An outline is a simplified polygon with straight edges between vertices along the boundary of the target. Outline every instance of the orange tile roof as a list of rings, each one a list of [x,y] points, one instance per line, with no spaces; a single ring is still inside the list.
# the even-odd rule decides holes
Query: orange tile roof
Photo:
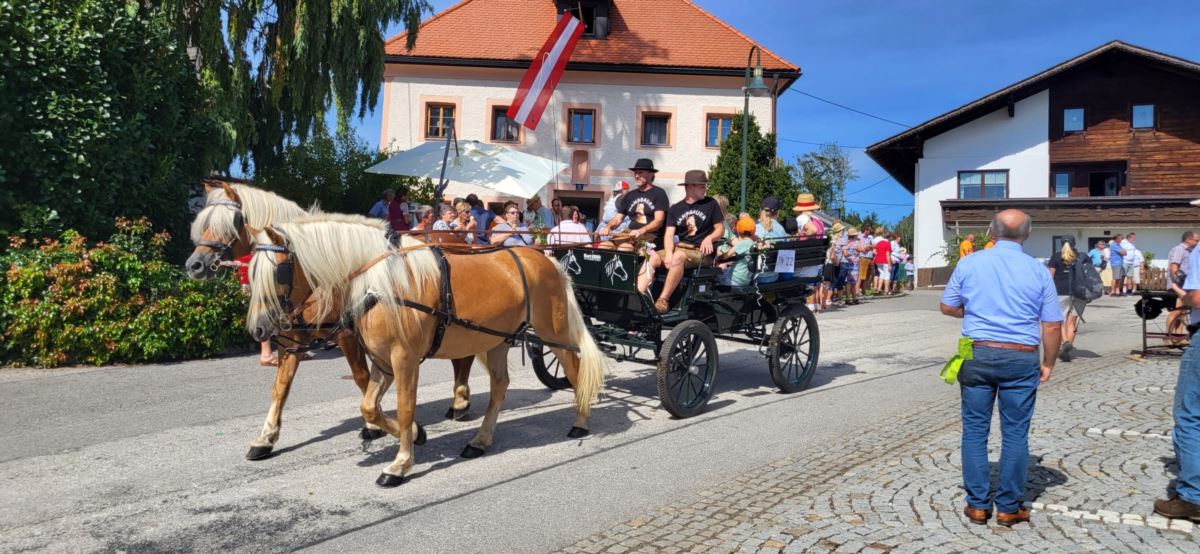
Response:
[[[755,44],[751,39],[688,0],[612,0],[608,38],[580,40],[571,58],[571,63],[637,65],[685,68],[744,69],[750,47]],[[465,0],[426,20],[419,28],[416,46],[409,52],[405,47],[405,33],[387,40],[385,53],[401,63],[405,57],[522,61],[531,60],[555,27],[557,16],[554,0]],[[799,68],[760,46],[764,67],[769,71],[799,72]]]

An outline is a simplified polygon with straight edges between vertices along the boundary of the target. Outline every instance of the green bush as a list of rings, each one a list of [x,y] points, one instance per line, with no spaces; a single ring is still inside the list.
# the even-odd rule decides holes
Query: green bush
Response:
[[[52,367],[60,365],[157,362],[209,356],[231,346],[249,343],[244,330],[245,300],[235,279],[228,278],[204,282],[189,280],[181,268],[166,261],[164,249],[171,237],[165,232],[153,233],[149,220],[118,219],[110,241],[88,246],[86,239],[71,229],[61,234],[61,240],[43,239],[31,243],[23,237],[10,237],[10,248],[0,259],[4,272],[0,282],[0,359],[4,364]]]

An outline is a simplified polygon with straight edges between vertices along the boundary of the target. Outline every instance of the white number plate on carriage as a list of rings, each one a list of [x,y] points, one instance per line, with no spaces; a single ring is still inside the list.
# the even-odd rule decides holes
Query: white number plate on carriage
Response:
[[[599,262],[603,258],[599,254],[595,254],[585,253],[582,257],[587,261]]]
[[[777,273],[794,273],[795,259],[795,250],[779,250],[777,254],[776,263],[774,271]]]

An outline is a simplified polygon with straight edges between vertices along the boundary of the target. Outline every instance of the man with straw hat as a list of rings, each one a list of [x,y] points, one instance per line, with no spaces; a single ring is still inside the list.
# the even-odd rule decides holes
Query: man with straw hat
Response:
[[[644,295],[648,293],[656,268],[667,267],[667,274],[663,288],[655,304],[656,311],[663,313],[668,311],[671,296],[681,281],[685,269],[699,267],[703,261],[709,260],[714,253],[714,242],[724,235],[724,219],[722,211],[716,200],[706,195],[708,180],[704,170],[688,170],[680,186],[685,186],[686,198],[671,206],[666,215],[666,227],[663,240],[664,248],[648,258],[647,269],[639,273],[638,288]]]
[[[1193,338],[1181,358],[1175,393],[1173,410],[1174,426],[1172,433],[1173,445],[1178,465],[1174,498],[1154,501],[1154,512],[1169,518],[1188,519],[1194,522],[1200,522],[1200,341]],[[1170,281],[1170,287],[1194,313],[1200,308],[1200,248],[1193,248],[1187,259],[1186,277],[1182,286]],[[1190,203],[1195,206],[1200,206],[1200,199]]]

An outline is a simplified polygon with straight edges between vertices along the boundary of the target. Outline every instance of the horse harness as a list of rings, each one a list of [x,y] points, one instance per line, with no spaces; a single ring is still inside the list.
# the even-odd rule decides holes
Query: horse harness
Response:
[[[219,264],[219,260],[223,259],[234,244],[239,240],[236,235],[231,241],[227,242],[213,241],[201,239],[193,241],[195,245],[200,246],[207,247],[215,251],[217,255],[214,267],[210,267],[214,272],[217,268],[216,265]],[[244,223],[244,217],[242,212],[240,203],[229,200],[218,200],[207,205],[214,206],[227,206],[234,210],[234,227],[239,229],[243,227]]]
[[[421,248],[429,248],[439,265],[439,306],[436,308],[398,296],[394,298],[397,305],[409,308],[435,317],[437,322],[430,348],[422,357],[422,362],[435,354],[440,350],[447,328],[453,325],[501,338],[511,346],[518,340],[525,341],[530,328],[531,308],[528,280],[522,263],[514,251],[507,248],[461,250],[455,253],[489,253],[499,249],[507,252],[512,258],[520,276],[524,298],[525,317],[513,332],[496,330],[457,315],[451,289],[451,268],[441,246],[422,244],[392,250],[370,261],[350,274],[347,280],[352,280],[383,260],[406,251]],[[287,330],[308,331],[330,329],[332,336],[344,329],[353,329],[353,322],[347,324],[344,317],[340,318],[333,328],[323,328],[320,323],[315,326],[304,321],[302,314],[309,302],[294,308],[289,298],[293,290],[294,264],[290,250],[284,246],[272,244],[255,245],[255,250],[268,251],[288,254],[288,259],[277,264],[276,283],[287,288],[279,303],[291,314]],[[306,345],[287,337],[298,346],[284,350],[290,352],[304,352],[318,348],[329,349],[336,344],[330,339],[317,339]],[[538,338],[541,344],[578,353],[578,346],[557,343]],[[379,301],[373,293],[366,301],[364,313]]]

